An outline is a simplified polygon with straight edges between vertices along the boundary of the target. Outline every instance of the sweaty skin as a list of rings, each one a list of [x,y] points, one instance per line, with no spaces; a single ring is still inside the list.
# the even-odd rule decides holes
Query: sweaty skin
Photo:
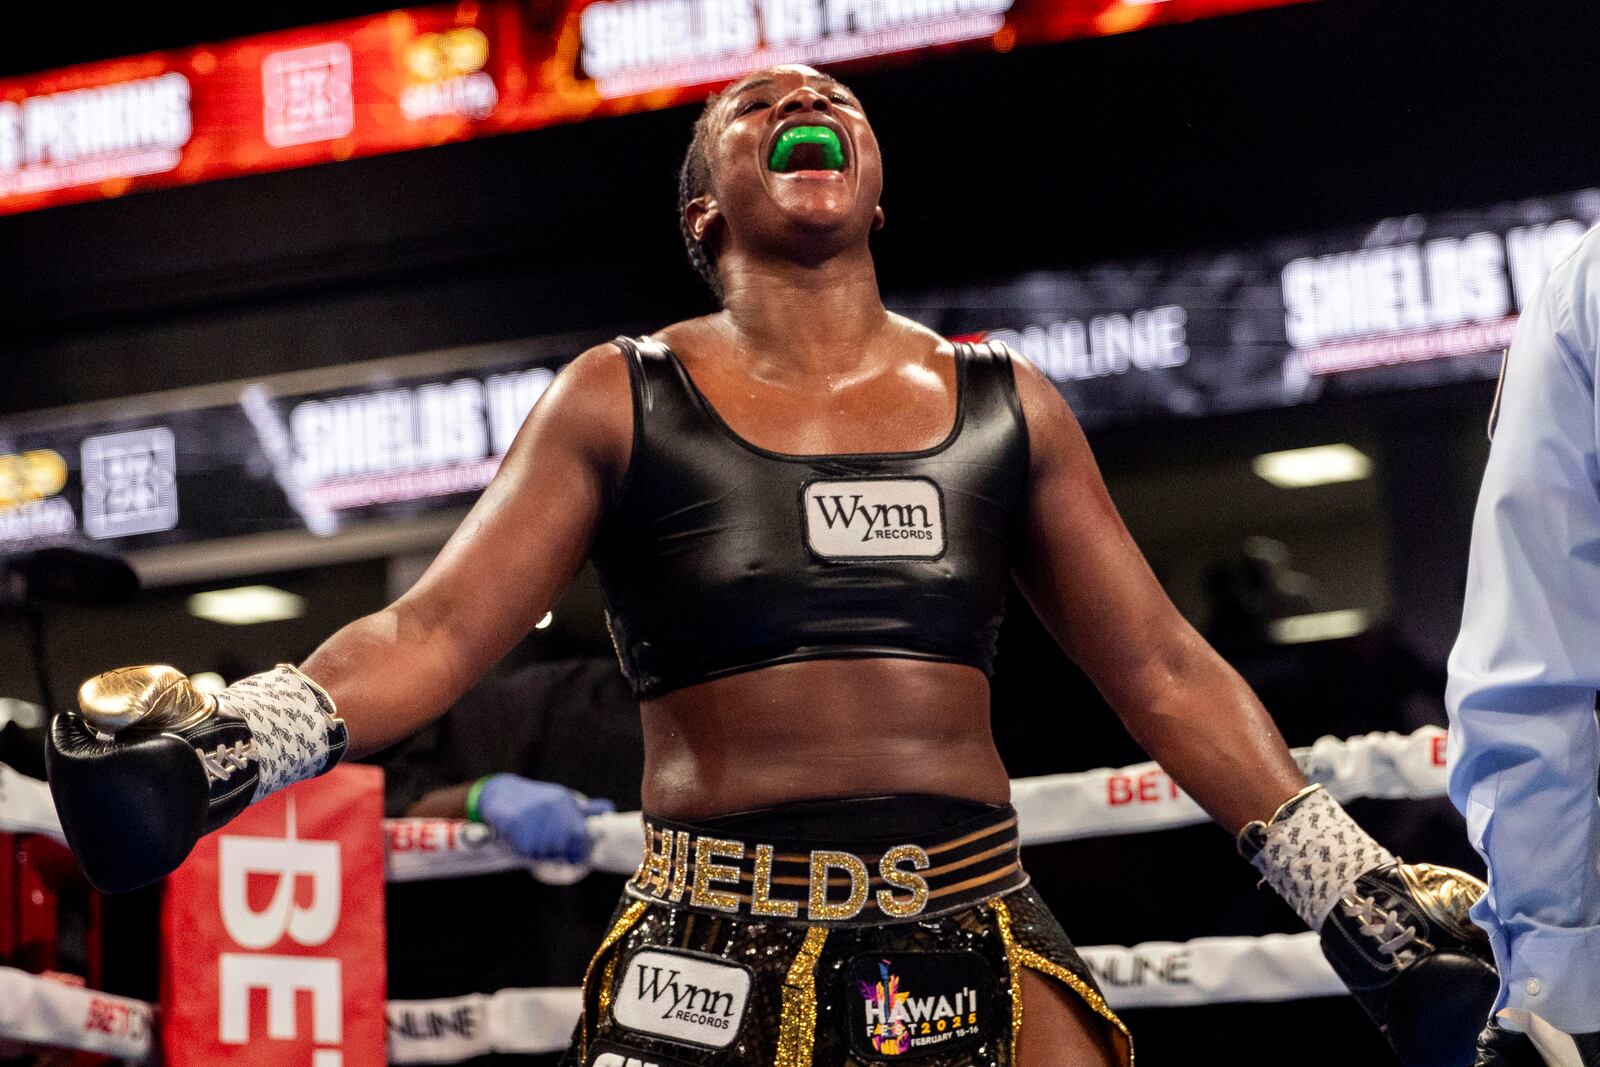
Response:
[[[879,146],[857,100],[833,79],[804,67],[786,65],[738,82],[715,107],[708,144],[715,190],[688,205],[684,222],[716,250],[724,310],[656,332],[677,353],[702,393],[735,432],[762,447],[788,453],[913,451],[946,436],[957,406],[952,349],[942,338],[883,307],[867,242],[883,222]],[[416,586],[396,603],[337,632],[303,666],[328,689],[349,726],[352,754],[391,745],[441,714],[553,605],[586,556],[604,509],[626,471],[632,435],[632,400],[624,358],[609,343],[587,351],[563,371],[529,416],[492,484]],[[1080,428],[1058,392],[1033,367],[1018,359],[1014,371],[1030,440],[1029,496],[1013,576],[1057,641],[1090,675],[1133,736],[1227,831],[1264,818],[1305,784],[1275,726],[1249,689],[1173,608],[1116,514]],[[671,692],[644,704],[645,807],[661,816],[686,820],[806,798],[887,793],[940,793],[1004,803],[1010,786],[990,734],[988,681],[972,667],[895,659],[853,659],[777,665]],[[1042,984],[1024,1042],[1024,1063],[1111,1062],[1079,1004]],[[844,170],[774,173],[768,166],[776,140],[788,125],[827,125],[841,141]]]
[[[716,190],[688,206],[687,224],[717,247],[725,310],[659,330],[729,427],[760,446],[791,453],[906,451],[928,447],[948,433],[956,406],[951,346],[881,305],[867,238],[882,222],[879,146],[857,100],[832,79],[804,67],[781,67],[738,83],[718,104],[709,145]],[[558,377],[524,425],[494,481],[419,583],[396,603],[339,631],[306,662],[305,671],[328,688],[350,728],[352,751],[369,752],[400,739],[436,717],[534,625],[581,566],[605,506],[626,470],[632,431],[631,396],[623,357],[608,343],[584,353]],[[1137,740],[1230,832],[1270,812],[1305,783],[1273,724],[1244,683],[1175,611],[1115,513],[1079,426],[1054,388],[1031,365],[1014,364],[1033,457],[1025,541],[1018,546],[1015,578],[1054,636],[1095,681]],[[645,804],[665,817],[690,818],[808,797],[908,790],[1004,801],[1009,785],[988,731],[988,683],[970,666],[883,659],[804,662],[767,668],[672,692],[645,705]],[[773,144],[790,125],[829,125],[845,148],[845,170],[774,174],[767,166]]]

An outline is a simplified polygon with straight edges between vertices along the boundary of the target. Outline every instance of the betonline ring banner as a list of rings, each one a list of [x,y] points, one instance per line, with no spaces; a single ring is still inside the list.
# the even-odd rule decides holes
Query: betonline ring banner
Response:
[[[1158,417],[1188,417],[1289,406],[1335,396],[1364,394],[1494,377],[1518,319],[1552,268],[1600,218],[1600,189],[1455,211],[1386,219],[1364,228],[1343,228],[1273,239],[1250,246],[1024,275],[1008,283],[899,296],[889,304],[945,335],[1002,339],[1050,376],[1089,428]]]
[[[965,45],[1006,51],[1016,46],[1111,34],[1308,0],[540,0],[482,0],[476,3],[415,7],[350,20],[0,80],[0,214],[242,175],[316,164],[697,101],[721,84],[771,64],[793,62],[832,66]]]
[[[203,837],[185,863],[167,879],[163,901],[162,1045],[166,1067],[205,1067],[222,1062],[260,1067],[371,1067],[385,1063],[386,979],[381,770],[350,764],[282,791],[251,807],[221,831]]]

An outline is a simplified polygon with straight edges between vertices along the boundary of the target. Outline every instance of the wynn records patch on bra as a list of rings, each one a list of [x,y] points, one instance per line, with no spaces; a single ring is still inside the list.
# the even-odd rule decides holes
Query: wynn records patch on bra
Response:
[[[709,956],[677,950],[641,949],[628,958],[615,985],[612,1010],[615,1021],[629,1030],[709,1048],[723,1048],[732,1043],[738,1034],[749,999],[752,973],[744,967]]]
[[[886,560],[930,560],[942,557],[947,547],[943,496],[936,482],[924,477],[816,480],[803,485],[801,499],[806,545],[813,555],[831,562]]]

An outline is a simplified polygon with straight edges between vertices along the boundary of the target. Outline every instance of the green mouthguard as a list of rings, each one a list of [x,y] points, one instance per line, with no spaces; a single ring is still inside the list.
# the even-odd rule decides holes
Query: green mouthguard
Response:
[[[775,142],[769,160],[769,170],[781,172],[786,168],[795,149],[802,144],[820,145],[824,151],[824,168],[832,170],[843,170],[844,156],[836,133],[831,128],[820,126],[797,126],[784,131]]]

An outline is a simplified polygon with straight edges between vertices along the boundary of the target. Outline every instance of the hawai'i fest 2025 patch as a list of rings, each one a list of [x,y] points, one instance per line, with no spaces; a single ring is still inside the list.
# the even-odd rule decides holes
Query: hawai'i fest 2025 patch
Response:
[[[844,970],[842,1001],[848,1008],[851,1050],[858,1058],[877,1060],[948,1052],[980,1045],[994,1024],[995,978],[987,961],[978,954],[967,952],[896,952],[864,954],[853,959]]]

